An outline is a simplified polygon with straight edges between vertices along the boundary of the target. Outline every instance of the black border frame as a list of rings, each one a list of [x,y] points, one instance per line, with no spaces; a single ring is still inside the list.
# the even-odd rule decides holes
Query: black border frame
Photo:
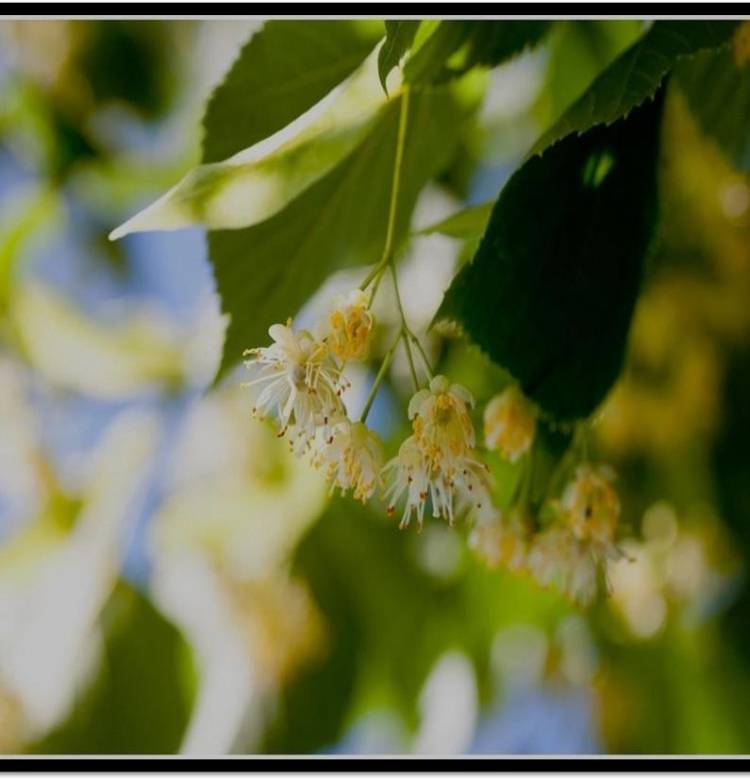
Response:
[[[76,2],[49,3],[41,2],[4,2],[0,7],[0,20],[5,17],[62,16],[99,17],[138,16],[160,18],[256,16],[285,17],[343,17],[398,18],[411,16],[420,17],[469,17],[473,16],[577,18],[617,17],[650,19],[656,17],[674,18],[679,17],[699,19],[709,17],[750,18],[750,5],[746,2],[649,3],[645,2],[566,3],[532,2],[447,2],[443,3],[395,2],[324,2],[316,3],[274,2],[209,2],[192,0],[182,3],[136,2],[94,3]]]
[[[443,757],[437,756],[233,755],[216,757],[116,755],[64,756],[19,755],[0,757],[0,772],[137,772],[142,771],[189,772],[241,772],[246,771],[305,772],[387,772],[391,771],[476,772],[508,771],[523,772],[604,772],[675,771],[679,772],[750,771],[750,756],[618,755],[477,756],[473,755]],[[5,2],[0,7],[0,19],[23,17],[123,17],[162,18],[256,16],[285,17],[468,17],[472,16],[578,18],[622,17],[627,18],[681,17],[699,19],[709,17],[750,18],[750,3],[600,3],[478,3],[474,2],[422,3],[365,3],[201,2],[168,3],[122,2],[104,4],[75,2],[53,3]]]
[[[657,771],[698,772],[716,771],[733,772],[750,770],[750,756],[610,756],[604,755],[580,756],[553,755],[545,756],[421,756],[359,756],[307,755],[293,756],[243,755],[219,757],[165,756],[29,756],[0,757],[0,771],[31,772],[57,771],[72,772],[125,772],[158,771],[187,773],[212,771],[219,772],[265,771],[284,772],[383,772],[398,771],[421,772],[548,772],[555,771],[588,773]]]

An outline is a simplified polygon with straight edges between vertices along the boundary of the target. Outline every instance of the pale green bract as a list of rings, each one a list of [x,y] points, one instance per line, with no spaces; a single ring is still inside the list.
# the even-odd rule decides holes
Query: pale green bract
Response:
[[[199,166],[191,170],[177,185],[156,201],[111,232],[110,239],[115,240],[134,232],[156,230],[171,230],[199,224],[211,229],[234,229],[254,225],[276,214],[298,195],[333,169],[362,141],[389,100],[383,93],[378,78],[378,47],[354,73],[309,110],[278,132],[223,161]],[[398,96],[398,83],[391,87],[391,101]],[[393,73],[388,87],[395,81]]]

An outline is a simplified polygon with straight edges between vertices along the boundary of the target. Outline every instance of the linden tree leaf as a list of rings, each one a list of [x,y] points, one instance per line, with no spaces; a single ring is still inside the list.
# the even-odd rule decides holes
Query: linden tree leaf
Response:
[[[112,232],[111,238],[116,239],[134,231],[180,228],[199,223],[211,228],[241,228],[264,220],[277,212],[296,196],[332,169],[360,143],[372,125],[378,111],[386,101],[376,82],[376,57],[374,52],[356,72],[305,113],[279,132],[222,162],[206,164],[193,169],[170,191]]]
[[[279,131],[309,109],[358,68],[382,36],[382,23],[344,20],[275,20],[267,22],[245,45],[223,81],[212,94],[204,116],[203,163],[211,163],[223,160]]]
[[[539,42],[552,23],[544,20],[483,21],[451,20],[441,22],[427,40],[413,52],[404,67],[405,81],[414,84],[438,83],[462,74],[477,65],[492,67],[497,65]]]
[[[553,22],[546,20],[515,20],[496,22],[473,22],[468,51],[463,66],[464,71],[476,65],[493,67],[537,44],[547,32]]]
[[[494,203],[489,202],[467,207],[439,221],[417,231],[418,235],[424,235],[437,233],[457,239],[478,239],[484,234]]]
[[[692,56],[703,50],[721,46],[729,40],[737,25],[736,21],[697,21],[672,20],[655,22],[649,30],[600,74],[581,97],[567,109],[563,115],[536,143],[529,154],[539,154],[549,146],[575,132],[580,134],[600,124],[609,124],[626,115],[648,98],[654,95],[668,73],[681,59]]]
[[[223,309],[230,317],[220,373],[239,361],[244,349],[267,342],[267,327],[293,315],[334,269],[377,261],[384,245],[401,104],[405,97],[403,92],[388,102],[363,142],[343,162],[270,219],[246,229],[209,232],[209,252]],[[396,229],[397,240],[407,233],[411,213],[421,187],[445,166],[456,144],[466,111],[445,88],[413,93],[410,97]]]
[[[397,66],[401,58],[411,46],[420,24],[420,20],[390,20],[385,22],[386,34],[386,39],[378,54],[378,69],[380,81],[383,88],[387,94],[386,80],[392,69]]]
[[[729,46],[717,52],[705,52],[682,64],[675,72],[679,85],[685,94],[693,114],[704,132],[714,139],[727,157],[738,170],[746,172],[750,171],[750,63],[739,64],[733,51]]]
[[[631,315],[639,288],[644,258],[652,238],[656,214],[656,168],[663,90],[656,97],[611,125],[601,125],[580,136],[574,134],[522,164],[502,190],[474,260],[459,272],[446,294],[436,319],[454,321],[492,360],[512,373],[528,396],[555,419],[566,421],[588,416],[601,401],[620,371]]]

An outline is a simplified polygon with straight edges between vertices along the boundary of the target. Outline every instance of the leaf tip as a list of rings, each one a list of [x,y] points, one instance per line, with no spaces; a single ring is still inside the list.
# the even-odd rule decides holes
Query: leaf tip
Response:
[[[111,231],[108,235],[109,241],[116,241],[122,238],[129,233],[127,226],[129,221],[127,221]]]

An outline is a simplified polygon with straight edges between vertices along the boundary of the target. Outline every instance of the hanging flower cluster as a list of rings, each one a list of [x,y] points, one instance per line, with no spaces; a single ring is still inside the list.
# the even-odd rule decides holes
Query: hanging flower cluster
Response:
[[[362,422],[351,422],[341,398],[349,384],[337,359],[366,356],[374,320],[365,300],[356,292],[338,302],[328,318],[329,331],[322,329],[323,337],[317,338],[308,330],[293,331],[290,323],[270,326],[269,335],[273,341],[268,347],[247,350],[245,365],[251,372],[251,379],[243,385],[255,390],[254,416],[261,419],[272,417],[279,423],[279,437],[286,437],[297,455],[311,454],[313,464],[325,470],[331,485],[345,493],[351,490],[355,498],[365,503],[379,486],[383,455],[382,445],[377,435]]]
[[[421,529],[427,513],[452,525],[457,518],[465,518],[472,528],[468,542],[489,565],[527,573],[542,585],[554,585],[573,601],[588,605],[597,594],[600,574],[606,579],[607,562],[621,557],[615,542],[620,503],[612,484],[613,476],[609,469],[581,463],[559,497],[547,501],[540,516],[546,521],[541,528],[535,523],[527,497],[521,497],[510,510],[502,511],[494,505],[491,473],[481,456],[472,419],[473,397],[467,389],[438,374],[413,394],[407,408],[412,432],[401,444],[396,456],[385,463],[381,438],[364,423],[370,406],[397,344],[402,338],[416,344],[414,335],[402,330],[384,360],[360,421],[350,420],[341,396],[349,384],[344,375],[345,363],[362,359],[368,355],[374,323],[368,296],[360,289],[337,299],[316,337],[308,330],[294,331],[289,323],[270,327],[271,346],[246,351],[251,378],[246,385],[255,390],[254,416],[275,418],[279,425],[279,436],[286,438],[297,455],[310,454],[312,463],[324,472],[332,488],[366,503],[380,488],[390,516],[400,507],[400,527],[407,527],[414,518]],[[530,457],[536,434],[536,412],[517,386],[511,385],[489,401],[483,415],[485,446],[511,464]],[[432,375],[425,355],[426,374]],[[529,463],[521,468],[530,476]]]
[[[510,464],[518,464],[524,476],[522,491],[510,510],[500,512],[493,500],[494,489],[490,471],[481,456],[472,419],[474,400],[468,389],[434,373],[424,350],[407,323],[400,295],[394,257],[394,236],[409,96],[407,91],[402,102],[392,190],[383,256],[357,289],[334,300],[331,311],[315,333],[293,330],[290,323],[270,327],[271,346],[246,351],[251,378],[247,385],[255,391],[254,416],[274,418],[296,454],[309,454],[314,465],[325,473],[331,486],[365,503],[380,489],[389,515],[400,514],[400,527],[407,527],[414,517],[420,530],[428,513],[453,525],[457,518],[465,518],[471,527],[469,543],[490,564],[528,573],[544,585],[554,584],[575,601],[589,603],[597,592],[598,578],[609,560],[620,556],[614,540],[620,505],[607,470],[582,464],[560,497],[543,505],[544,526],[539,527],[529,500],[532,456],[537,426],[536,410],[515,384],[508,387],[488,402],[483,414],[485,447]],[[372,305],[385,272],[390,272],[401,322],[395,341],[385,354],[359,420],[351,420],[341,397],[349,384],[344,374],[347,363],[367,360],[374,326]],[[415,391],[407,407],[412,430],[399,447],[397,455],[384,464],[383,447],[378,435],[367,427],[366,418],[398,345],[403,345]],[[418,373],[415,355],[421,359],[424,373]]]
[[[445,376],[439,375],[431,379],[428,388],[416,392],[409,403],[408,412],[412,425],[412,433],[401,445],[398,455],[386,465],[385,472],[391,476],[388,512],[393,515],[397,503],[405,494],[405,504],[400,526],[405,528],[415,514],[419,528],[423,523],[426,505],[430,504],[433,517],[442,517],[452,525],[457,512],[466,511],[470,514],[478,515],[492,508],[488,469],[480,460],[475,450],[475,433],[469,411],[474,403],[472,396],[463,386],[451,383]]]
[[[608,592],[607,562],[619,560],[622,554],[614,542],[620,510],[620,503],[612,484],[613,475],[609,467],[581,464],[559,498],[547,502],[541,515],[547,519],[545,527],[536,532],[525,507],[515,507],[507,514],[499,514],[495,522],[472,533],[470,543],[491,567],[503,565],[514,571],[528,573],[541,585],[554,586],[576,603],[586,606],[593,601],[598,591],[600,573]]]

